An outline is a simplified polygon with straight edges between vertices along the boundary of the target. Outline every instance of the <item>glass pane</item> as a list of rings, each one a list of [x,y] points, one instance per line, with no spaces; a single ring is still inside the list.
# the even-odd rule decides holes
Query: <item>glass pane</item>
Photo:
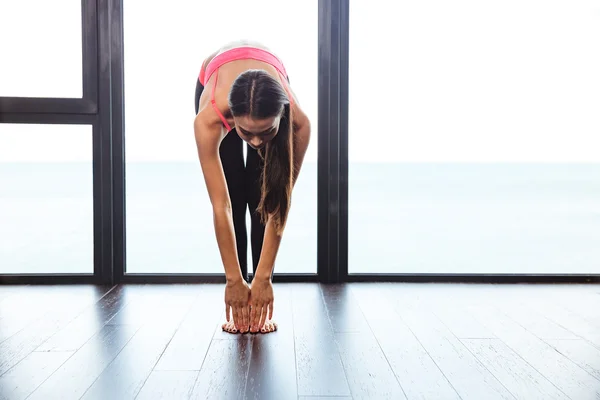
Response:
[[[94,273],[93,221],[92,127],[87,125],[52,125],[0,124],[0,274],[46,274],[63,273],[67,274]]]
[[[596,1],[528,1],[478,2],[469,1],[371,2],[353,1],[350,9],[349,200],[349,273],[600,273],[600,247],[597,240],[600,229],[600,150],[600,73],[600,15]]]
[[[294,204],[279,252],[275,273],[316,273],[317,241],[317,131],[317,2],[280,2],[275,0],[243,1],[227,1],[215,2],[184,1],[173,7],[165,7],[158,3],[124,2],[126,159],[127,249],[127,273],[224,273],[213,227],[212,210],[198,159],[193,130],[195,86],[203,59],[226,43],[242,39],[256,40],[271,48],[283,61],[289,74],[292,87],[313,123],[311,143],[301,175],[294,191]],[[236,13],[227,14],[227,28],[223,29],[223,10],[236,9]],[[156,21],[161,21],[164,29],[156,30]],[[219,32],[218,39],[211,39],[211,32]],[[250,267],[251,253],[249,248],[248,257]]]
[[[82,27],[81,0],[56,1],[38,0],[0,1],[0,36],[2,40],[2,60],[0,64],[0,97],[37,97],[82,98]]]

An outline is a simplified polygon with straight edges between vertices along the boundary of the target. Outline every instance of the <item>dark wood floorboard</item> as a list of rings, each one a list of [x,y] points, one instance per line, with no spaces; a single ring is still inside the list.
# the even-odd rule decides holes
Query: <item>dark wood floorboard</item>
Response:
[[[356,399],[405,399],[406,397],[386,357],[371,330],[359,306],[347,285],[323,285],[322,290],[330,321],[335,332],[337,347],[340,353],[352,397]]]
[[[194,385],[191,398],[199,400],[208,399],[244,399],[247,379],[250,363],[250,356],[254,337],[250,335],[239,335],[239,340],[213,340],[206,356],[203,362],[202,368]]]
[[[586,340],[600,350],[600,323],[595,320],[586,309],[589,305],[587,296],[580,297],[581,306],[579,310],[575,304],[571,304],[575,299],[557,298],[553,298],[549,296],[546,298],[535,298],[529,301],[520,299],[517,307],[531,309],[568,331],[572,332],[576,338],[580,338]],[[600,305],[593,304],[598,307],[595,312],[600,309]],[[549,339],[556,339],[552,337]]]
[[[86,400],[117,399],[134,399],[143,386],[176,330],[176,326],[169,324],[150,324],[142,326],[116,357],[102,372],[86,392],[82,398]]]
[[[6,290],[10,293],[0,303],[0,344],[4,341],[23,329],[29,326],[41,318],[71,310],[77,305],[84,306],[91,303],[111,289],[107,287],[73,286],[68,293],[64,292],[59,285],[41,286],[4,286],[0,286],[0,293]],[[20,288],[17,293],[15,288]],[[68,307],[62,307],[63,303]]]
[[[89,307],[93,307],[95,303],[103,297],[110,288],[84,286],[61,291],[54,287],[49,288],[50,298],[46,296],[36,297],[35,302],[27,304],[27,308],[21,308],[17,304],[16,308],[20,309],[22,313],[26,313],[31,309],[37,318],[32,321],[5,340],[0,345],[0,376],[6,372],[66,325]],[[39,314],[36,305],[44,310],[44,314]],[[1,323],[8,324],[9,320]],[[8,312],[13,314],[12,310]]]
[[[31,289],[31,285],[5,285],[1,291],[0,292],[0,305],[1,307],[3,301],[8,298],[14,295],[22,294]]]
[[[428,296],[421,303],[436,316],[455,337],[459,339],[495,339],[496,337],[492,331],[463,309],[460,295],[456,295],[454,290],[444,286],[437,294]],[[469,294],[467,304],[477,303],[485,300],[485,293],[477,289],[472,291],[469,287]]]
[[[202,285],[198,288],[199,294],[160,359],[154,370],[177,371],[200,371],[201,367],[214,335],[214,330],[206,328],[219,326],[219,318],[222,314],[221,309],[216,305],[223,304],[223,288],[216,285]]]
[[[199,286],[189,285],[161,285],[156,287],[144,288],[143,295],[135,298],[109,321],[109,325],[126,325],[140,328],[112,362],[104,370],[84,395],[82,399],[134,399],[146,382],[188,312],[199,294]]]
[[[275,317],[280,330],[270,335],[230,335],[220,329],[224,319],[223,284],[121,285],[112,288],[86,285],[0,286],[0,400],[95,399],[405,399],[549,399],[600,400],[600,285],[534,285],[355,283],[343,285],[275,284]]]
[[[499,339],[462,339],[461,341],[469,350],[510,392],[516,399],[531,400],[560,399],[568,400],[569,398],[533,367]]]
[[[560,353],[572,361],[600,381],[600,350],[584,340],[547,340],[546,342]]]
[[[43,382],[55,372],[68,358],[72,356],[73,352],[32,352],[14,367],[6,373],[0,377],[0,400],[8,400],[25,399]]]
[[[61,366],[45,381],[35,390],[28,400],[44,400],[56,398],[63,400],[73,400],[80,399],[86,391],[90,387],[133,337],[140,328],[127,325],[106,325]]]
[[[565,394],[535,368],[510,347],[504,343],[490,326],[486,326],[484,322],[475,318],[468,310],[473,307],[484,309],[488,318],[495,319],[508,317],[499,306],[509,304],[505,299],[489,296],[479,287],[473,287],[464,289],[463,294],[455,294],[453,289],[439,292],[437,296],[431,296],[429,306],[440,320],[451,330],[487,370],[491,372],[516,399],[569,399]],[[548,330],[548,334],[560,336],[572,334],[538,315],[519,307],[509,308],[514,315],[526,322],[529,316],[529,324],[534,330],[539,331],[545,326]],[[481,338],[464,328],[475,327],[474,332],[482,332]],[[468,296],[463,295],[468,292]]]
[[[150,322],[156,323],[161,320],[163,325],[178,325],[193,305],[194,300],[200,294],[200,287],[196,285],[182,285],[178,284],[170,285],[143,285],[127,286],[125,293],[127,300],[127,304],[116,313],[107,323],[113,325],[125,324],[129,325],[142,326]]]
[[[422,286],[424,301],[419,298],[420,285],[408,285],[388,287],[389,297],[394,303],[396,312],[413,333],[462,399],[514,399],[514,397],[504,385],[478,360],[434,313],[429,304],[434,302],[435,292],[432,285]],[[444,289],[441,284],[440,289]]]
[[[525,304],[511,304],[511,302],[502,302],[495,302],[497,309],[512,320],[520,325],[528,331],[539,338],[544,340],[549,339],[581,339],[578,335],[553,321],[547,318],[542,314],[533,310]]]
[[[506,316],[499,313],[491,314],[488,307],[481,306],[471,306],[470,310],[481,322],[494,331],[496,336],[559,389],[573,399],[593,399],[600,398],[600,382],[569,358],[558,352],[551,346]]]
[[[350,391],[339,353],[336,346],[336,341],[324,302],[322,293],[318,285],[308,285],[299,284],[291,286],[294,335],[298,388],[298,395],[303,396],[350,396]]]
[[[332,328],[335,333],[369,333],[370,329],[364,316],[361,312],[357,312],[357,306],[350,290],[350,285],[321,285],[323,296]]]
[[[48,301],[44,301],[49,298],[47,296],[44,300],[42,293],[25,293],[30,291],[23,287],[23,293],[6,296],[3,301],[0,301],[0,344],[24,328],[45,312],[48,305]]]
[[[115,314],[119,312],[126,303],[125,288],[122,286],[117,286],[96,303],[94,307],[90,307],[67,325],[51,337],[36,349],[36,351],[74,351],[78,349],[82,346],[99,331],[103,328],[106,323],[112,319]]]
[[[297,380],[294,339],[294,330],[292,313],[290,284],[275,285],[275,298],[273,319],[278,323],[278,331],[267,335],[254,335],[252,343],[249,368],[246,385],[246,398],[251,400],[274,399],[297,399]]]
[[[426,296],[421,303],[436,316],[494,377],[517,399],[568,399],[568,397],[510,347],[500,340],[498,335],[492,328],[469,313],[468,309],[472,307],[478,307],[485,310],[486,318],[495,319],[508,317],[497,305],[509,303],[501,299],[497,302],[480,287],[466,287],[458,294],[454,286],[444,286]],[[558,326],[554,326],[531,314],[531,325],[539,330],[540,326],[546,326],[556,332],[563,333]],[[505,307],[505,311],[520,317],[531,313],[525,312],[520,308]]]
[[[142,389],[135,400],[186,400],[190,398],[192,394],[192,390],[197,377],[197,371],[160,371],[154,370],[144,385]]]
[[[300,396],[299,395],[298,400],[351,400],[352,398],[353,397],[347,396]]]
[[[381,288],[386,285],[376,284],[361,284],[352,286],[352,291],[374,335],[382,349],[406,396],[410,400],[416,399],[431,400],[456,400],[460,398],[448,380],[416,337],[395,311],[394,303],[389,301],[391,295]]]
[[[557,296],[550,297],[556,302],[560,304],[565,308],[579,315],[592,324],[596,326],[600,326],[600,314],[598,310],[600,307],[600,294],[596,292],[587,291],[583,293],[562,293]]]

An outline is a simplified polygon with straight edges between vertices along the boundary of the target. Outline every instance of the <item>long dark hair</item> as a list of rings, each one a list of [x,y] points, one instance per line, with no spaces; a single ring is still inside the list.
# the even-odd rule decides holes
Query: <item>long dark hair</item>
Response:
[[[281,116],[278,133],[266,145],[263,152],[259,152],[263,161],[263,168],[261,176],[261,197],[257,210],[264,225],[271,216],[278,235],[282,234],[291,204],[291,197],[293,184],[294,162],[294,149],[293,118],[288,95],[280,83],[265,71],[261,70],[248,70],[238,76],[234,82],[229,94],[229,107],[233,117],[248,116],[252,118],[263,119]]]

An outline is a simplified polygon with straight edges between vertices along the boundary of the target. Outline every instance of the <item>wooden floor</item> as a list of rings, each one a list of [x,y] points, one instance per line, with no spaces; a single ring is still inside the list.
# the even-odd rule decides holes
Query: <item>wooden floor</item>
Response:
[[[600,286],[594,285],[376,284],[321,285],[315,284],[276,284],[275,317],[281,329],[270,335],[228,335],[219,330],[224,317],[223,285],[132,285],[112,287],[76,286],[0,286],[0,399],[215,399],[473,399],[482,400],[505,399],[600,399]]]

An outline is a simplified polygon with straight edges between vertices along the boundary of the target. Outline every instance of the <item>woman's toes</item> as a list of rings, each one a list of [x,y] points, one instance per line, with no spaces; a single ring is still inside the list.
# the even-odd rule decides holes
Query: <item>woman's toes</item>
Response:
[[[236,333],[239,331],[235,328],[235,324],[232,322],[227,323],[223,324],[222,329],[227,332],[232,333]]]
[[[277,325],[273,322],[271,321],[267,321],[261,329],[261,333],[268,333],[273,332],[277,329]]]

